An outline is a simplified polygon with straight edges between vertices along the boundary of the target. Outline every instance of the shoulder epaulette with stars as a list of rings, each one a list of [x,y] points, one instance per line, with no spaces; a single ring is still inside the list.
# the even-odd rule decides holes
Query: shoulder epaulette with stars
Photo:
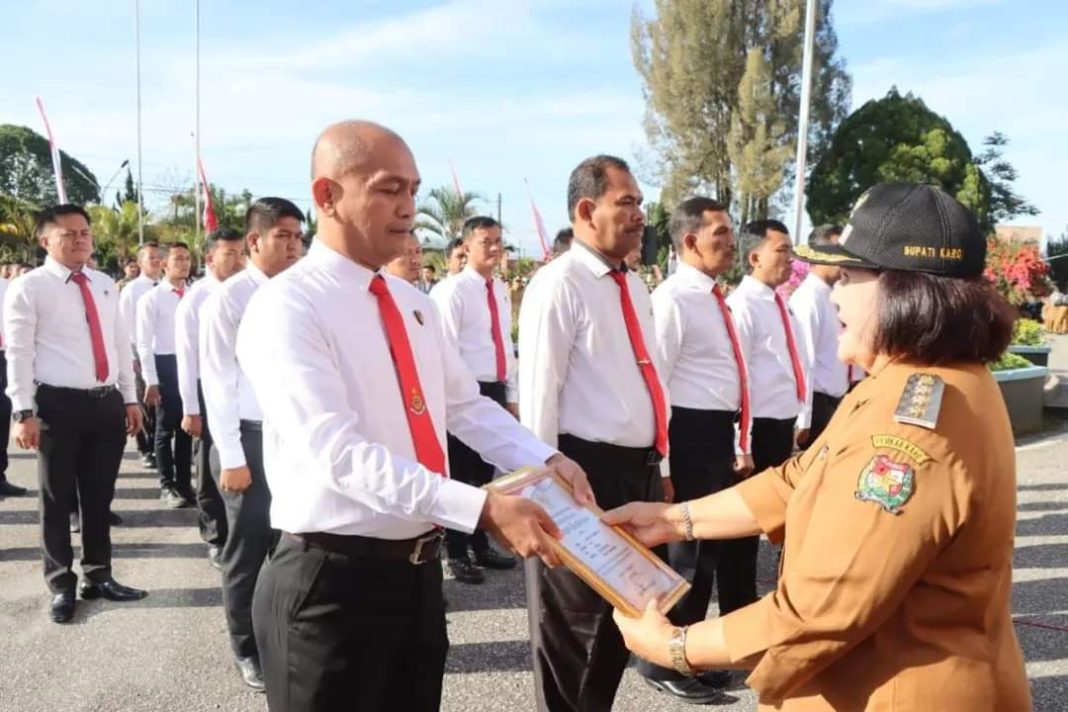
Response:
[[[941,377],[926,373],[915,373],[908,378],[894,415],[895,421],[914,425],[930,429],[935,429],[944,393],[945,383]]]

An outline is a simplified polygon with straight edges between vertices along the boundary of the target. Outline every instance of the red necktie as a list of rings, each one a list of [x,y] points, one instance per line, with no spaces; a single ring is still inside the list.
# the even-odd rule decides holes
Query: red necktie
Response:
[[[445,475],[445,457],[434,427],[420,384],[416,367],[403,319],[382,275],[377,275],[371,280],[369,291],[377,298],[380,314],[392,357],[402,397],[405,403],[405,411],[418,462],[433,472]]]
[[[749,450],[749,436],[751,416],[749,396],[748,373],[733,320],[728,305],[718,284],[713,287],[712,292],[718,303],[731,345],[739,376],[740,400],[739,448],[746,454]]]
[[[90,290],[87,277],[81,272],[72,273],[71,279],[78,285],[81,292],[85,309],[86,318],[89,328],[95,367],[96,378],[99,383],[107,380],[109,373],[109,366],[99,317],[92,294]]]
[[[655,417],[656,436],[655,447],[661,456],[666,456],[668,449],[667,418],[666,403],[661,385],[652,362],[646,349],[637,317],[630,297],[625,273],[613,270],[610,274],[612,278],[620,287],[620,297],[624,320],[633,351],[652,399]]]
[[[495,347],[497,382],[503,382],[507,379],[505,353],[500,323],[498,305],[495,298],[493,279],[486,280],[487,296],[491,322],[491,332]]]
[[[774,297],[780,313],[784,328],[786,339],[796,383],[797,394],[799,401],[804,402],[806,389],[804,372],[801,363],[787,309],[781,295],[775,292]]]
[[[185,288],[183,287],[181,288],[177,288],[174,290],[177,295],[180,300],[184,295]]]

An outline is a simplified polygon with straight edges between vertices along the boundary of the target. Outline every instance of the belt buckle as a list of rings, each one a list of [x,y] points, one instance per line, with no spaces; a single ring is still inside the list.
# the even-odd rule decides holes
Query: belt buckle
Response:
[[[430,533],[416,540],[414,549],[409,558],[410,563],[417,566],[421,565],[436,558],[440,552],[440,544],[443,538],[443,534],[439,530],[435,530]]]

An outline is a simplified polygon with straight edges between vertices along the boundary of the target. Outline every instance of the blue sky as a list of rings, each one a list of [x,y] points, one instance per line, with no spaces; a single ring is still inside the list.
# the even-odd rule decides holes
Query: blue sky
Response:
[[[565,224],[565,184],[571,168],[586,155],[608,151],[632,159],[649,155],[641,125],[644,107],[629,45],[631,3],[626,0],[320,0],[314,4],[281,0],[202,0],[202,153],[209,179],[227,189],[286,196],[308,207],[308,155],[316,134],[330,121],[352,117],[374,118],[399,131],[411,144],[428,187],[450,183],[448,161],[453,161],[464,189],[479,192],[495,203],[499,191],[510,239],[530,254],[537,244],[523,179],[527,179],[550,233]],[[853,108],[896,87],[916,93],[953,123],[977,151],[981,138],[996,128],[1011,138],[1007,156],[1021,173],[1017,188],[1043,211],[1019,222],[1042,225],[1048,235],[1060,235],[1068,225],[1068,143],[1064,131],[1068,123],[1068,3],[1045,0],[838,0],[834,12],[841,52],[854,79]],[[61,147],[85,161],[103,183],[125,158],[136,158],[133,2],[0,0],[0,15],[5,16],[5,73],[0,89],[0,121],[41,128],[32,97],[42,96]],[[193,1],[142,0],[142,71],[144,122],[144,180],[150,205],[166,190],[191,183],[193,174]],[[658,186],[646,184],[647,199],[656,197]],[[654,0],[639,0],[648,13]]]

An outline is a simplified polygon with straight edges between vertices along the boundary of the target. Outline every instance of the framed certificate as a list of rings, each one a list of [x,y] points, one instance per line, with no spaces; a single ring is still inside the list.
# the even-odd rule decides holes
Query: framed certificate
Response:
[[[504,494],[517,495],[533,500],[543,507],[561,530],[563,538],[552,541],[562,562],[615,607],[634,617],[640,616],[650,600],[658,599],[660,611],[666,614],[691,587],[683,578],[624,529],[607,525],[601,519],[603,512],[594,505],[582,506],[575,501],[570,485],[566,481],[547,470],[527,468],[505,476],[487,485],[487,489]]]

